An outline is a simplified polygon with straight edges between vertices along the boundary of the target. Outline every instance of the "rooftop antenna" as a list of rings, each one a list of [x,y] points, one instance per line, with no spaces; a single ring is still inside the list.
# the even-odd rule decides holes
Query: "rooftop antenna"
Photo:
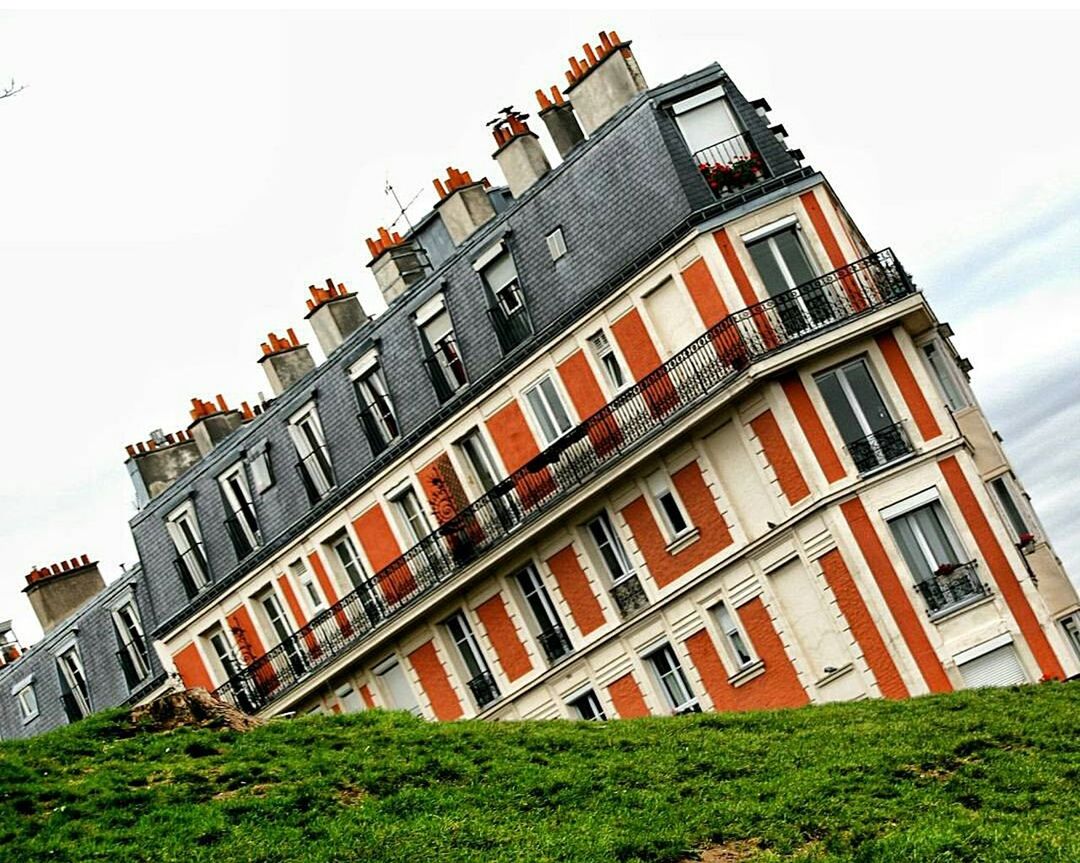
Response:
[[[403,205],[388,177],[384,189],[384,193],[392,197],[398,208],[398,213],[394,220],[390,223],[389,227],[393,228],[400,220],[404,219],[410,233],[412,232],[414,228],[407,215],[407,209],[419,198],[423,191],[423,189],[417,192],[407,204]]]

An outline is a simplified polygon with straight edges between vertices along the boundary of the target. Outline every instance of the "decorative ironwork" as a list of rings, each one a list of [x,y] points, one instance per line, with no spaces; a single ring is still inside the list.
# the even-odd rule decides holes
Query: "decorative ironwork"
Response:
[[[515,281],[501,292],[504,297],[511,297],[516,304],[512,312],[507,312],[502,302],[498,301],[487,310],[501,348],[504,354],[508,353],[528,339],[532,335],[533,329],[520,287]]]
[[[975,599],[989,594],[989,589],[978,577],[976,570],[977,565],[975,561],[957,564],[949,571],[935,573],[928,579],[919,582],[915,585],[926,602],[930,616],[936,616]]]
[[[610,593],[624,619],[630,617],[648,606],[649,601],[637,575],[633,574],[622,579],[611,587]]]
[[[467,682],[469,688],[479,708],[483,708],[497,699],[500,693],[496,682],[490,671],[485,670],[481,672]]]
[[[216,695],[238,704],[239,692],[259,710],[393,617],[508,541],[515,533],[569,497],[584,484],[642,446],[687,412],[703,405],[756,360],[912,294],[915,288],[890,250],[882,250],[781,295],[735,312],[702,334],[663,365],[626,390],[554,444],[454,516],[330,608],[323,610],[288,638],[218,688]],[[780,311],[795,295],[823,297],[823,313],[806,318],[798,327],[788,327]],[[295,649],[306,657],[306,673],[298,675],[288,655]]]
[[[549,661],[554,663],[573,649],[565,630],[561,625],[556,625],[551,628],[540,632],[537,639]]]
[[[719,199],[765,179],[769,176],[765,162],[757,152],[749,133],[743,132],[695,152],[692,157],[702,176]]]
[[[847,448],[859,473],[865,473],[911,454],[913,449],[902,423],[898,422],[878,430],[863,438],[848,443]]]

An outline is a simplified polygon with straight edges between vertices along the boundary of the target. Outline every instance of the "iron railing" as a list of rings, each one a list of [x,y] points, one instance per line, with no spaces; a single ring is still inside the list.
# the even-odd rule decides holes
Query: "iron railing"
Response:
[[[478,708],[482,709],[497,699],[500,694],[496,681],[490,671],[484,670],[468,681],[467,685],[473,696]]]
[[[717,197],[722,197],[764,180],[769,176],[767,167],[757,150],[749,133],[743,132],[695,152],[692,157],[703,177]]]
[[[882,250],[792,290],[743,309],[717,323],[679,352],[423,539],[330,608],[319,613],[282,643],[218,687],[216,695],[237,704],[240,692],[261,709],[382,625],[447,582],[462,568],[481,559],[589,481],[660,433],[675,419],[706,402],[753,361],[912,294],[914,286],[890,250]],[[818,314],[791,328],[781,309],[806,296],[817,298]],[[308,657],[307,672],[298,676],[287,656],[294,649]]]
[[[174,560],[174,565],[179,575],[188,599],[194,598],[209,581],[209,572],[206,558],[202,544],[198,543],[177,556]]]
[[[432,381],[435,390],[440,403],[446,402],[465,386],[467,382],[467,376],[456,340],[450,340],[454,355],[452,360],[445,357],[445,351],[440,357],[433,353],[428,355],[424,359],[424,364]],[[433,348],[437,351],[442,349]]]
[[[255,538],[254,543],[249,537],[240,522],[239,516],[235,514],[224,519],[224,523],[233,545],[237,560],[241,561],[253,552],[259,545],[259,536],[257,527],[252,528],[252,521],[245,517],[245,522],[252,531]]]
[[[917,582],[916,587],[926,602],[928,613],[933,617],[941,614],[975,599],[989,594],[989,588],[979,579],[976,569],[977,565],[975,561],[954,565],[951,569],[945,567],[932,575],[929,579]]]
[[[559,624],[555,624],[551,627],[539,633],[537,639],[550,663],[554,663],[571,651],[572,647],[565,629]]]
[[[901,422],[897,422],[847,444],[847,449],[858,471],[863,474],[913,453],[913,447]]]
[[[516,304],[512,312],[507,312],[502,302],[498,300],[487,311],[501,348],[504,354],[508,353],[528,339],[532,335],[533,329],[520,287],[514,282],[502,292],[513,298]]]
[[[375,406],[363,406],[357,414],[373,456],[377,455],[384,451],[398,435],[397,426],[392,414],[383,418],[381,424],[375,413]]]
[[[328,449],[323,443],[306,455],[301,457],[295,466],[303,484],[310,504],[314,505],[326,495],[336,484],[333,468]]]
[[[610,594],[623,617],[627,618],[648,606],[649,600],[642,586],[639,578],[635,573],[622,579],[610,588]]]

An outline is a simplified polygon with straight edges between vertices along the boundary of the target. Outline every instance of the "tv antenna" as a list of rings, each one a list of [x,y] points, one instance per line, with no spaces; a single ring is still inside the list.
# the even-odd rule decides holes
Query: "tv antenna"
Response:
[[[410,233],[413,229],[413,226],[407,215],[407,209],[413,205],[420,196],[423,190],[418,191],[409,201],[407,204],[403,205],[400,200],[396,191],[387,176],[384,191],[385,194],[391,196],[398,208],[398,212],[394,220],[388,227],[393,228],[400,221],[404,219]]]

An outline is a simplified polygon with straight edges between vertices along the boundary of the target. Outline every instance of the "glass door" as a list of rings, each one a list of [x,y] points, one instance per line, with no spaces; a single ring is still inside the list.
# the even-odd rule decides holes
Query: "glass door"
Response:
[[[795,229],[792,225],[746,245],[752,260],[770,296],[775,298],[778,315],[788,335],[795,335],[834,319],[831,291],[814,281],[817,277],[814,266]]]

